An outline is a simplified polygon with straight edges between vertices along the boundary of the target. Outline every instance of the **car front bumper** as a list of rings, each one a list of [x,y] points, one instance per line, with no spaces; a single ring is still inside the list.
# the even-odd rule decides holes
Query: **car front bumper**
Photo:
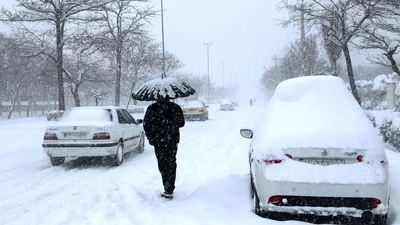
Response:
[[[115,155],[117,151],[117,147],[118,143],[116,140],[111,142],[93,142],[71,143],[67,142],[63,143],[43,143],[42,146],[44,150],[49,156],[54,157],[91,157],[104,156]]]

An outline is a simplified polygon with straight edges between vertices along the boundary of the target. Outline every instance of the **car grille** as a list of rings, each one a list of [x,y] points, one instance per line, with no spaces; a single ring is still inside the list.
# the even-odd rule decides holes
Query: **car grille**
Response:
[[[318,197],[296,196],[282,196],[281,195],[282,199],[286,199],[285,204],[281,201],[280,202],[270,203],[279,206],[298,206],[321,207],[344,207],[355,208],[363,210],[372,209],[378,207],[371,204],[371,198],[354,198],[332,197]]]

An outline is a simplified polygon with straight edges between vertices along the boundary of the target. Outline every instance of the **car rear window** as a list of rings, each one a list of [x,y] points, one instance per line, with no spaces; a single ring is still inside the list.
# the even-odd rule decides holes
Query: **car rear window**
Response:
[[[65,114],[62,119],[61,121],[74,121],[93,122],[105,122],[112,121],[112,118],[110,110],[106,109],[102,109],[84,108],[75,108],[77,109],[73,109]]]

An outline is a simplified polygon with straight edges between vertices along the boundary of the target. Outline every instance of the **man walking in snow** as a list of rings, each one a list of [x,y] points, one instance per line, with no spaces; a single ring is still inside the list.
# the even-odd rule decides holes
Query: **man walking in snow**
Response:
[[[144,124],[143,124],[145,132],[150,144],[154,146],[156,157],[158,161],[158,168],[161,174],[165,192],[161,196],[165,198],[172,199],[173,197],[173,192],[175,188],[176,168],[177,167],[176,160],[177,148],[180,138],[179,128],[183,127],[185,123],[183,112],[179,105],[169,101],[168,98],[158,100],[147,108],[144,119]]]

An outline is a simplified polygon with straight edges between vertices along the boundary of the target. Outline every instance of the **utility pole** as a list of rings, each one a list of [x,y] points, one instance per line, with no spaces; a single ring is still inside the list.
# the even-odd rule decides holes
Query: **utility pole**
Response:
[[[305,23],[304,0],[301,0],[300,6],[301,10],[300,21],[300,31],[301,35],[300,39],[301,47],[300,45],[301,53],[301,68],[302,76],[306,75],[310,75],[308,74],[306,74],[306,59],[305,44],[306,46]]]
[[[210,62],[209,57],[209,48],[211,44],[212,46],[212,42],[207,42],[202,44],[206,45],[207,49],[207,100],[209,100],[210,94],[210,75],[209,60]]]
[[[161,14],[162,30],[162,55],[163,53],[162,58],[163,56],[162,61],[162,76],[160,77],[164,78],[166,77],[165,54],[165,46],[164,29],[164,20],[163,15],[164,11],[163,4],[163,0],[161,0]]]

